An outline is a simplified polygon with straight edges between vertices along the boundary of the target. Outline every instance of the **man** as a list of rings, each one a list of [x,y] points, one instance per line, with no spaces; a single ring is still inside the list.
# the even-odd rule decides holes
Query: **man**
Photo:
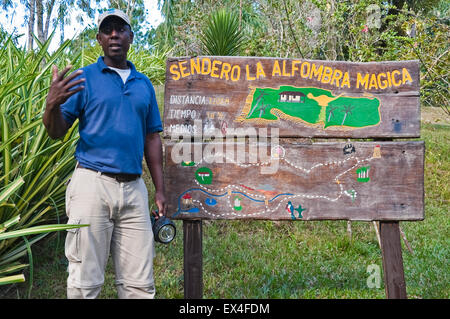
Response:
[[[154,243],[149,212],[147,189],[141,177],[144,156],[155,186],[155,200],[160,216],[166,214],[166,203],[164,191],[162,163],[162,145],[159,133],[163,130],[152,83],[146,76],[136,71],[134,65],[127,60],[127,53],[133,40],[129,17],[120,10],[111,9],[100,15],[98,22],[99,29],[97,39],[105,54],[96,62],[65,77],[71,66],[66,67],[61,73],[54,65],[52,82],[47,98],[43,121],[50,137],[57,138],[63,137],[75,120],[79,118],[79,139],[75,154],[78,163],[66,192],[66,209],[70,224],[89,224],[90,226],[69,231],[66,238],[65,253],[69,261],[67,287],[68,298],[97,298],[104,281],[104,272],[110,251],[113,259],[119,298],[153,298],[155,293],[153,274]]]

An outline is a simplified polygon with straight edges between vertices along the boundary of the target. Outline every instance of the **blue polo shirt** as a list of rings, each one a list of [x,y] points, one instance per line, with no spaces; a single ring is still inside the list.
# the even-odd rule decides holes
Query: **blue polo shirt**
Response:
[[[149,79],[143,74],[139,73],[131,62],[127,61],[131,71],[125,85],[118,73],[108,68],[101,56],[97,62],[83,68],[83,73],[78,78],[85,78],[84,89],[70,97],[61,107],[62,114],[66,122],[71,125],[79,118],[79,132],[80,138],[75,153],[75,157],[82,166],[103,172],[116,173],[141,174],[144,149],[145,138],[148,133],[163,131],[154,89]]]

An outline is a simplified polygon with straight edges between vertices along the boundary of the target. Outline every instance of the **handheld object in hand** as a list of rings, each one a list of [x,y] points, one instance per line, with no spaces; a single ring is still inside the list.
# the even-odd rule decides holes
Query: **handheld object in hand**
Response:
[[[155,241],[166,244],[170,243],[175,237],[176,233],[176,228],[174,222],[168,218],[164,216],[159,216],[159,218],[155,218],[155,213],[158,217],[158,211],[151,214],[151,219],[153,232]]]

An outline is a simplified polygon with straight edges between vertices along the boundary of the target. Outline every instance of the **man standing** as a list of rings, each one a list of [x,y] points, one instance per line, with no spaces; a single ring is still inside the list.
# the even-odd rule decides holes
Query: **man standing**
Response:
[[[154,242],[148,205],[148,193],[142,178],[142,163],[144,156],[155,186],[155,201],[161,217],[166,213],[162,163],[162,145],[159,133],[163,129],[153,86],[146,76],[136,71],[134,65],[127,60],[127,53],[133,40],[129,17],[120,10],[110,9],[100,15],[98,22],[99,29],[97,39],[105,54],[96,62],[65,77],[71,66],[66,67],[61,73],[54,65],[52,82],[47,98],[43,121],[50,137],[57,138],[64,136],[75,120],[79,120],[79,139],[75,154],[78,163],[66,191],[66,210],[70,224],[89,224],[90,226],[67,231],[65,254],[69,261],[67,287],[68,298],[97,298],[104,281],[104,273],[110,251],[113,259],[119,298],[153,298],[155,294],[153,272]]]

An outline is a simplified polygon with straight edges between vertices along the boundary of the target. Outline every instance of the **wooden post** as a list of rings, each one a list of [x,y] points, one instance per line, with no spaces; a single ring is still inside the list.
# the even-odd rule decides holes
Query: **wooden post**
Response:
[[[183,230],[184,234],[183,238],[184,246],[184,299],[201,299],[203,290],[202,265],[202,220],[183,220]]]
[[[400,237],[399,226],[399,222],[397,221],[390,222],[386,221],[380,221],[380,234],[382,255],[383,261],[384,277],[386,296],[389,299],[407,299],[406,290],[406,286],[404,276],[404,272]]]

